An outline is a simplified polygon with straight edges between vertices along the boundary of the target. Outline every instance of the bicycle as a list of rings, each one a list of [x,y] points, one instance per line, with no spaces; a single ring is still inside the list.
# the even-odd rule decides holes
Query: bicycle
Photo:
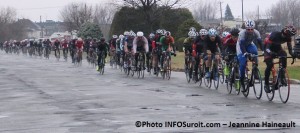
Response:
[[[171,74],[171,53],[168,51],[163,51],[162,54],[161,58],[163,62],[163,65],[161,69],[162,69],[161,74],[163,79],[165,79],[165,78],[169,80],[170,80]]]
[[[54,46],[55,47],[54,52],[55,50],[55,56],[58,62],[60,58],[60,51],[58,47]]]
[[[245,92],[243,92],[243,95],[246,97],[248,97],[250,88],[252,87],[255,95],[257,99],[260,99],[262,95],[263,84],[262,81],[261,74],[258,68],[258,64],[255,62],[255,58],[262,56],[264,55],[257,55],[253,54],[249,53],[251,54],[247,54],[245,55],[249,58],[247,59],[252,62],[252,64],[251,75],[248,75],[249,68],[248,70],[246,67],[245,78]]]
[[[230,71],[226,72],[224,72],[225,74],[225,80],[227,88],[228,93],[231,94],[233,87],[234,89],[236,94],[239,95],[240,91],[240,85],[241,87],[240,83],[239,70],[239,65],[238,60],[236,54],[230,54],[227,56],[234,56],[234,57],[228,64],[228,70]],[[228,76],[227,74],[228,73]]]
[[[199,57],[198,56],[199,60],[199,64],[195,64],[198,65],[198,71],[197,69],[198,73],[196,74],[195,70],[193,70],[192,78],[195,83],[199,82],[199,86],[203,85],[202,84],[202,78],[204,77],[205,67],[203,65],[202,61],[203,55],[198,55]],[[198,81],[196,81],[196,78],[198,78]]]
[[[101,60],[98,62],[98,70],[101,75],[105,74],[104,73],[105,65],[105,57],[104,53],[106,53],[104,51],[100,51],[100,55],[99,53],[100,57],[97,57]]]
[[[124,71],[127,76],[131,75],[130,74],[132,62],[132,54],[133,53],[129,52],[125,54],[126,65],[124,67]]]
[[[142,52],[138,52],[135,54],[138,54],[138,60],[135,62],[137,63],[135,71],[137,72],[138,79],[139,77],[144,78],[144,72],[145,68],[144,70],[145,66],[145,53],[143,50]]]
[[[112,49],[110,53],[110,65],[113,69],[115,65],[116,68],[117,66],[117,61],[116,63],[117,60],[116,53],[115,49]]]
[[[63,55],[66,62],[67,62],[68,54],[68,50],[67,52],[68,48],[63,48]]]
[[[82,64],[82,50],[77,49],[76,53],[75,51],[74,60],[74,65],[77,66],[81,66]]]
[[[190,81],[192,78],[193,73],[192,75],[194,68],[195,60],[194,58],[189,51],[187,51],[185,59],[186,59],[187,65],[185,64],[184,63],[185,67],[184,65],[186,77],[187,82],[190,83]]]
[[[289,76],[288,72],[286,68],[283,68],[281,58],[293,58],[293,60],[291,64],[294,64],[295,58],[291,57],[283,56],[276,56],[280,59],[278,60],[280,61],[273,63],[272,72],[272,80],[271,82],[272,88],[270,93],[266,93],[268,100],[271,101],[273,100],[275,94],[275,90],[277,90],[279,91],[279,95],[282,102],[283,103],[287,103],[289,99],[290,91],[290,83]],[[275,64],[278,64],[279,66],[276,72],[275,68]],[[285,92],[286,90],[286,94],[282,94]],[[284,97],[285,96],[287,97]]]
[[[211,88],[212,80],[214,80],[214,86],[216,90],[218,89],[219,85],[219,73],[218,66],[216,66],[216,62],[215,64],[216,60],[214,54],[211,59],[212,59],[212,64],[211,62],[212,67],[211,65],[209,72],[210,74],[209,78],[204,79],[204,85],[205,83],[206,87]],[[215,78],[215,75],[217,75],[216,78],[217,76],[217,80],[213,79]],[[206,65],[204,65],[204,69],[206,66]],[[205,62],[203,63],[205,64]]]

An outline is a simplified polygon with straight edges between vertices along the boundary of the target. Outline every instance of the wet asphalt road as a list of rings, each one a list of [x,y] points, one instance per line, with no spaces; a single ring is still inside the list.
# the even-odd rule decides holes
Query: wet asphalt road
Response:
[[[146,74],[145,79],[137,79],[136,76],[132,77],[127,77],[118,70],[111,68],[107,66],[104,75],[100,75],[91,67],[85,61],[81,67],[75,67],[70,62],[56,61],[53,57],[49,60],[24,56],[8,55],[0,51],[0,133],[7,133],[13,132],[22,133],[58,133],[81,132],[93,132],[97,133],[108,132],[179,132],[268,132],[299,132],[300,128],[300,92],[299,85],[292,85],[290,98],[288,104],[282,104],[277,93],[273,102],[269,102],[264,92],[261,100],[257,100],[251,90],[249,97],[245,98],[241,95],[228,94],[225,85],[221,85],[218,90],[201,87],[193,83],[187,84],[184,73],[180,72],[173,72],[170,80],[162,80],[162,78],[153,76]],[[223,124],[234,122],[252,123],[256,122],[260,123],[265,122],[285,122],[283,123],[295,122],[296,127],[288,128],[267,128],[263,127],[241,128],[231,128]],[[165,121],[185,121],[191,123],[220,123],[222,127],[207,128],[209,127],[194,127],[190,128],[178,127],[166,127]],[[144,121],[162,123],[163,127],[136,127],[137,121]]]

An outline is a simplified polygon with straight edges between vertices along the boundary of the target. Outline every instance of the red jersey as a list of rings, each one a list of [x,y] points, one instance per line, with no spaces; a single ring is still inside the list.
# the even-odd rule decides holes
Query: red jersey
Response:
[[[75,44],[75,45],[77,48],[78,49],[83,49],[83,43],[84,45],[83,41],[79,41],[77,40]]]
[[[64,48],[68,48],[68,40],[67,42],[66,40],[62,42],[62,47]]]

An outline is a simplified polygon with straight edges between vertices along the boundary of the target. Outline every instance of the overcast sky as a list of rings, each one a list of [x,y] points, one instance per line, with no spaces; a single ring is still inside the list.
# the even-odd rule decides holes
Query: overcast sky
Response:
[[[111,0],[0,0],[1,5],[0,6],[1,7],[5,7],[7,6],[14,7],[16,10],[17,8],[18,18],[28,18],[34,21],[38,21],[40,20],[40,16],[42,16],[42,21],[47,20],[45,19],[52,20],[56,20],[56,21],[60,19],[60,11],[63,7],[65,5],[72,2],[85,2],[91,4],[106,3]],[[266,11],[265,10],[270,8],[272,4],[276,4],[279,0],[244,0],[244,13],[252,11],[257,11],[257,10],[259,4],[261,14],[262,13]],[[222,6],[223,10],[223,16],[225,9],[227,3],[230,7],[235,18],[236,17],[241,16],[241,1],[243,0],[219,0],[223,2]],[[193,0],[193,2],[197,2],[201,0]],[[219,7],[215,9],[219,12]],[[190,7],[188,8],[193,8],[191,3]]]

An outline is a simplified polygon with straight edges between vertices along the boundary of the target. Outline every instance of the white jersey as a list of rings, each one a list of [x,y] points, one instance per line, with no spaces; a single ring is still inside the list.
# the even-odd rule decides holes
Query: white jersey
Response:
[[[242,51],[241,44],[240,44],[242,40],[245,44],[244,45],[246,46],[252,44],[254,44],[254,41],[258,40],[256,39],[261,39],[261,35],[260,35],[259,31],[258,31],[255,29],[254,28],[253,34],[250,34],[246,32],[246,29],[244,29],[240,31],[238,39],[236,46],[237,55],[244,53]]]

